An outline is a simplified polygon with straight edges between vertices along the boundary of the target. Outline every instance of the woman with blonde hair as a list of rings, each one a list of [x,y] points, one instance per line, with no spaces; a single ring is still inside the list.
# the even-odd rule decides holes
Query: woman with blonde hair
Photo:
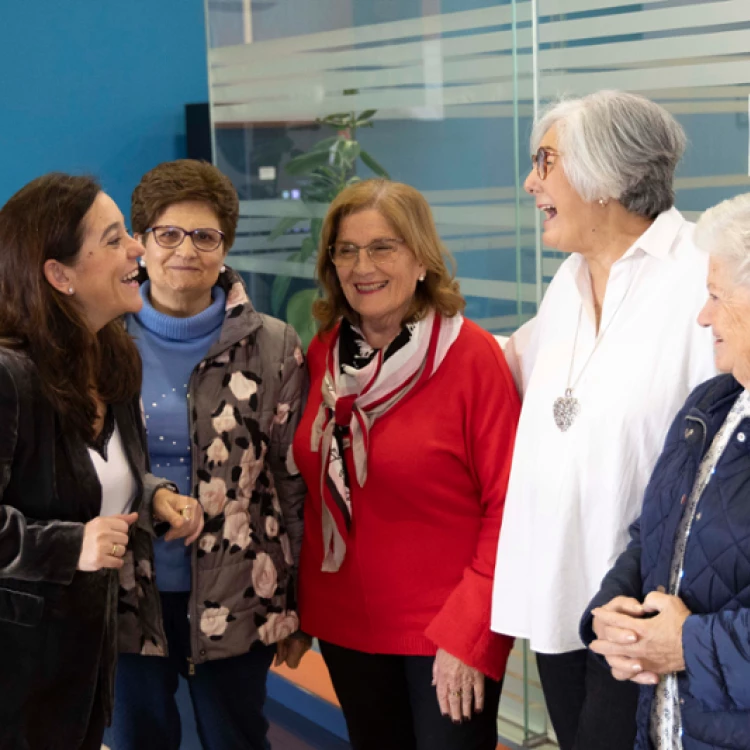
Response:
[[[332,202],[323,226],[317,270],[324,297],[314,307],[322,329],[309,350],[311,394],[294,441],[294,457],[308,487],[300,575],[301,628],[318,639],[344,713],[354,750],[458,749],[495,750],[496,717],[505,665],[513,640],[490,632],[491,581],[520,402],[501,350],[490,335],[463,317],[464,300],[446,262],[451,260],[440,242],[427,201],[414,187],[384,180],[369,180],[350,185]]]

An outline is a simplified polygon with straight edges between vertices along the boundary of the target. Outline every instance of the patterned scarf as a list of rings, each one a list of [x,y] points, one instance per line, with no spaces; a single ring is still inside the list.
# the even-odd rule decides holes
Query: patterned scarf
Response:
[[[369,346],[360,330],[343,319],[337,336],[333,337],[328,351],[326,372],[322,385],[323,400],[312,429],[311,451],[321,453],[321,485],[324,556],[322,571],[337,572],[343,561],[352,520],[351,485],[345,458],[346,451],[351,450],[358,485],[364,487],[367,477],[367,456],[369,448],[369,432],[375,420],[416,390],[434,374],[458,336],[463,322],[461,314],[446,319],[432,312],[422,320],[405,326],[393,342],[384,350],[374,350]]]

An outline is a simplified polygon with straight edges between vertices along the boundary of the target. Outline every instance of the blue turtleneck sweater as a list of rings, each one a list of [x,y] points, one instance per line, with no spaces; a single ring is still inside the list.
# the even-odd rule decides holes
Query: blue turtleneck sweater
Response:
[[[224,319],[226,294],[219,286],[212,289],[212,304],[198,315],[182,318],[162,314],[154,309],[149,300],[150,281],[146,281],[140,288],[144,306],[136,316],[129,316],[128,327],[135,340],[143,361],[142,397],[145,410],[149,452],[152,473],[175,483],[182,494],[192,495],[191,478],[191,445],[188,416],[188,384],[192,371],[206,355],[211,346],[218,340]],[[191,586],[190,548],[184,546],[183,540],[165,541],[159,538],[154,544],[156,580],[161,591],[189,591]]]

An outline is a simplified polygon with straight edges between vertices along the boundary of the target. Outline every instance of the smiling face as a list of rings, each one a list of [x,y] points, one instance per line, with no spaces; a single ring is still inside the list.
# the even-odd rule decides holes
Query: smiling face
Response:
[[[563,252],[583,252],[589,246],[591,229],[596,225],[598,218],[595,204],[584,201],[568,181],[563,166],[564,155],[559,154],[557,126],[552,126],[544,135],[539,146],[554,152],[549,156],[547,175],[543,181],[534,166],[524,182],[524,189],[535,197],[537,208],[543,211],[546,217],[543,223],[542,240],[546,246]]]
[[[361,318],[363,333],[368,337],[368,330],[387,331],[395,336],[413,298],[419,277],[425,272],[425,268],[406,245],[400,244],[391,259],[376,266],[364,250],[359,251],[359,256],[353,265],[345,267],[337,266],[336,273],[343,292],[350,306]],[[383,239],[400,239],[385,217],[376,209],[367,209],[347,216],[340,221],[335,243],[348,243],[362,247]]]
[[[91,330],[98,331],[113,320],[127,313],[134,313],[140,310],[142,303],[136,278],[138,271],[137,260],[142,253],[142,246],[127,233],[122,215],[115,203],[108,195],[100,192],[83,219],[83,241],[75,263],[69,267],[59,266],[59,272],[66,277],[59,287],[64,293],[72,288],[74,301],[80,308]]]
[[[716,366],[719,371],[731,374],[746,387],[750,387],[750,289],[743,285],[734,283],[731,266],[722,258],[712,257],[710,262],[707,285],[709,298],[698,316],[698,323],[705,327],[711,327],[714,338],[714,355]]]
[[[215,251],[205,252],[196,250],[191,238],[187,235],[177,248],[171,249],[164,248],[157,244],[151,231],[146,236],[144,256],[151,284],[152,298],[164,299],[167,306],[177,309],[186,306],[180,298],[206,300],[210,305],[211,289],[216,283],[225,255],[223,242]],[[202,202],[187,201],[172,204],[153,222],[153,226],[177,226],[189,232],[197,228],[222,230],[216,213],[208,204]]]

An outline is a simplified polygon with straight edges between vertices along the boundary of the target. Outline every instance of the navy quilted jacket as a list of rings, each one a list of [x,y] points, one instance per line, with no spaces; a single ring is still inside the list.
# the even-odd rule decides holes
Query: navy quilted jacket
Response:
[[[733,434],[700,500],[687,546],[680,596],[692,613],[683,626],[683,643],[686,668],[679,676],[684,750],[750,749],[750,419],[744,419]],[[721,375],[695,388],[673,423],[645,494],[641,518],[631,526],[631,543],[605,577],[600,590],[582,619],[581,634],[586,644],[594,640],[590,610],[620,595],[641,599],[659,587],[668,588],[674,538],[685,504],[683,499],[690,495],[700,462],[743,387],[730,375]],[[638,730],[635,750],[652,750],[648,729],[654,687],[641,687],[637,718]]]

